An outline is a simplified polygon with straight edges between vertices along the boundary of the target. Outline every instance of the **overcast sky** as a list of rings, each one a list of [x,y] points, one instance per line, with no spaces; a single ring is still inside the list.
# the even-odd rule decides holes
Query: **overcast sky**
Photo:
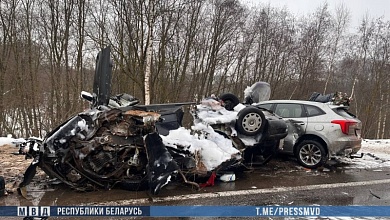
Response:
[[[350,22],[350,28],[356,28],[360,24],[362,20],[365,15],[369,15],[369,19],[377,18],[383,16],[385,21],[390,21],[390,0],[242,0],[242,2],[250,2],[255,4],[259,3],[264,4],[270,4],[271,6],[281,8],[285,7],[292,13],[296,15],[304,15],[312,13],[320,6],[327,2],[329,6],[329,10],[334,13],[336,7],[340,6],[341,4],[345,5],[350,12],[351,19]]]

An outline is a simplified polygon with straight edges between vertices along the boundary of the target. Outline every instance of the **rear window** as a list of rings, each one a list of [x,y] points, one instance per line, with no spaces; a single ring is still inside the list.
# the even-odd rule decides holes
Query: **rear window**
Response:
[[[349,112],[344,108],[336,108],[332,110],[337,113],[337,114],[346,118],[352,119],[357,117],[353,114]]]

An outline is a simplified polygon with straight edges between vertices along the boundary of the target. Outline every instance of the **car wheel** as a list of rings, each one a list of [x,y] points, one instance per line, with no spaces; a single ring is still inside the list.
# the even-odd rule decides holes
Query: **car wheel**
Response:
[[[265,118],[264,114],[261,110],[257,108],[252,106],[248,106],[240,111],[237,116],[238,116],[236,123],[236,129],[242,134],[250,136],[253,136],[258,134],[261,133],[265,125]]]
[[[4,177],[0,176],[0,197],[4,195],[5,195],[5,182]]]
[[[226,110],[231,111],[235,108],[234,107],[238,105],[239,103],[239,99],[234,94],[228,93],[226,93],[221,95],[220,94],[219,99],[223,102],[223,106],[224,106]]]
[[[327,154],[323,145],[316,141],[312,140],[303,140],[298,146],[296,152],[296,156],[299,163],[303,166],[311,169],[319,167],[325,164],[327,160]]]

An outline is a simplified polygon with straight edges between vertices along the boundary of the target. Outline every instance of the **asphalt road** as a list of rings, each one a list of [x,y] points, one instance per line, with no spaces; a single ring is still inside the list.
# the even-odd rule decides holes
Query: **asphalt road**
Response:
[[[250,205],[255,206],[278,205],[282,206],[287,205],[335,205],[339,206],[356,205],[390,205],[390,168],[385,168],[372,170],[360,169],[351,169],[341,166],[333,166],[320,170],[307,170],[297,165],[292,161],[286,161],[282,159],[278,159],[271,162],[267,165],[245,173],[236,175],[236,181],[232,182],[222,182],[218,181],[215,186],[204,188],[197,192],[189,186],[181,185],[173,185],[169,186],[158,195],[151,198],[137,198],[132,200],[125,200],[106,203],[112,205],[130,202],[134,204],[157,205]]]
[[[158,196],[151,196],[145,191],[134,192],[117,189],[81,193],[72,190],[62,185],[54,186],[46,185],[42,188],[42,184],[47,184],[40,181],[31,183],[28,193],[30,199],[26,199],[15,193],[0,198],[0,205],[15,206],[55,206],[78,205],[107,205],[118,206],[131,205],[162,206],[179,206],[208,205],[222,206],[226,205],[241,206],[266,206],[270,205],[277,206],[295,206],[318,205],[346,206],[357,205],[367,205],[390,206],[390,168],[371,169],[363,169],[351,168],[339,164],[316,170],[305,169],[289,158],[277,158],[264,166],[256,167],[252,170],[241,173],[236,173],[236,180],[231,182],[216,181],[214,186],[206,187],[196,191],[193,186],[180,183],[173,183],[164,188]]]
[[[53,187],[41,181],[31,183],[28,190],[30,198],[26,199],[15,193],[0,198],[0,205],[37,205],[41,206],[50,205],[75,205],[82,204],[121,205],[125,204],[148,205],[389,205],[390,191],[390,169],[386,168],[371,170],[351,168],[347,166],[338,165],[316,170],[305,169],[298,165],[295,161],[284,158],[277,158],[264,166],[256,167],[252,170],[241,173],[236,173],[236,180],[232,182],[215,181],[215,185],[196,190],[192,185],[181,183],[172,183],[162,189],[159,195],[151,196],[146,191],[132,192],[119,189],[94,191],[85,193],[77,192],[61,185]]]

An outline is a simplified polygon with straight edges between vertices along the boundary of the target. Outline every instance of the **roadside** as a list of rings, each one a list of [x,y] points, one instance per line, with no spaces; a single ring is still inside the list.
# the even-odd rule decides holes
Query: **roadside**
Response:
[[[162,205],[169,204],[177,205],[190,203],[187,204],[206,204],[213,199],[211,195],[221,198],[221,195],[230,192],[241,192],[250,191],[250,194],[265,194],[273,195],[264,199],[264,204],[272,203],[282,205],[290,205],[289,202],[280,204],[274,198],[275,193],[286,194],[290,191],[297,191],[297,199],[301,198],[296,188],[287,188],[289,187],[316,186],[341,183],[361,183],[363,184],[339,186],[344,187],[364,187],[365,182],[390,179],[390,169],[389,156],[386,152],[387,148],[387,141],[365,141],[361,150],[367,154],[362,158],[352,159],[344,159],[342,163],[328,166],[313,170],[302,168],[293,158],[281,156],[272,160],[268,165],[256,167],[250,171],[236,174],[236,182],[226,182],[217,181],[215,186],[202,188],[200,192],[183,183],[172,183],[166,186],[158,196],[151,197],[146,191],[127,191],[119,189],[93,191],[84,193],[75,191],[62,184],[57,184],[48,180],[45,173],[39,169],[37,174],[28,188],[28,199],[24,198],[17,193],[18,184],[23,180],[23,174],[32,160],[25,160],[24,155],[12,155],[19,149],[11,145],[0,146],[0,159],[1,163],[0,176],[5,176],[7,195],[0,199],[0,205],[71,205],[82,204],[86,205],[113,204],[119,205],[130,204]],[[383,202],[386,197],[385,192],[380,190],[378,196],[383,199],[378,202]],[[240,196],[240,194],[226,194],[226,198]],[[363,194],[369,196],[376,193],[365,190]],[[205,197],[210,196],[206,200],[202,199],[202,193]],[[239,200],[232,199],[231,204]],[[326,190],[332,191],[332,187]],[[307,197],[308,202],[311,197]]]
[[[5,181],[5,187],[6,191],[5,196],[9,196],[13,194],[17,194],[18,185],[23,179],[23,175],[25,171],[31,162],[31,158],[26,160],[24,155],[16,155],[12,153],[18,153],[18,149],[13,145],[7,144],[0,147],[0,161],[1,163],[0,176],[3,176]],[[47,188],[46,180],[46,175],[42,170],[38,169],[37,174],[34,178],[35,181],[32,183],[32,187],[38,189],[43,189]]]

